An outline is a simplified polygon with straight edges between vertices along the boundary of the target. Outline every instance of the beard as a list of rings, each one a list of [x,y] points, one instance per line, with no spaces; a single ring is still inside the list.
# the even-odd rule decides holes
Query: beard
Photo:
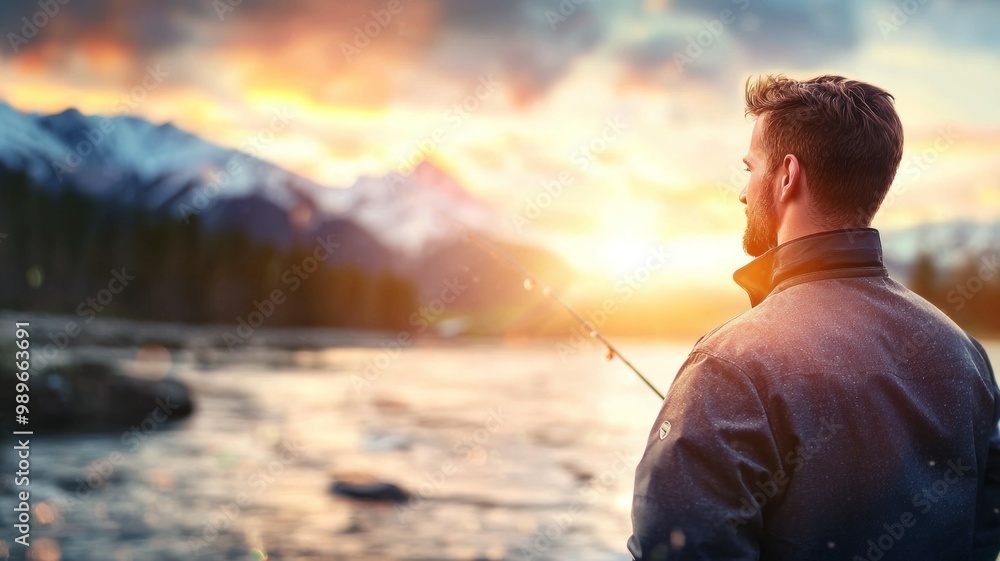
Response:
[[[752,257],[758,257],[767,251],[777,246],[778,228],[774,202],[770,193],[766,193],[755,199],[753,206],[748,206],[746,210],[747,218],[747,225],[743,239],[743,250]],[[770,184],[766,180],[765,185]]]

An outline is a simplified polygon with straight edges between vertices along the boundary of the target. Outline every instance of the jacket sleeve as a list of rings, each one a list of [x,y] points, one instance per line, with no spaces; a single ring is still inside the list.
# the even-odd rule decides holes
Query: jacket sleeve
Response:
[[[759,541],[762,529],[761,508],[778,497],[763,493],[780,467],[780,457],[764,407],[754,385],[737,366],[719,357],[695,350],[687,359],[669,390],[659,415],[652,429],[645,452],[637,467],[632,512],[633,534],[628,541],[628,548],[636,561],[709,559],[716,560],[755,560],[759,558]]]
[[[974,560],[979,561],[995,561],[1000,553],[1000,431],[997,426],[1000,421],[1000,389],[997,385],[995,373],[985,350],[979,342],[973,338],[973,342],[982,356],[987,368],[989,381],[996,398],[993,415],[993,427],[988,446],[983,486],[978,501],[973,540],[975,551]]]

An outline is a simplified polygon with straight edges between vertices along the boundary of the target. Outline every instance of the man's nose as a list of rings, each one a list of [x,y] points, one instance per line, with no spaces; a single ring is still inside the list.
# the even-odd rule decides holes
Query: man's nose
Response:
[[[747,204],[747,189],[745,186],[741,191],[739,195],[739,199],[743,204]]]

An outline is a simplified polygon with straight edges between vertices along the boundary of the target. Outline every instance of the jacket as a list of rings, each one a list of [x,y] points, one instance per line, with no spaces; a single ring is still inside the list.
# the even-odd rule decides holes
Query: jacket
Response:
[[[733,275],[750,296],[752,308],[709,332],[697,342],[670,387],[636,471],[632,513],[633,534],[626,544],[635,560],[834,560],[891,561],[996,560],[1000,549],[1000,391],[984,348],[938,309],[889,277],[883,263],[878,230],[868,228],[830,231],[795,239],[772,249]]]

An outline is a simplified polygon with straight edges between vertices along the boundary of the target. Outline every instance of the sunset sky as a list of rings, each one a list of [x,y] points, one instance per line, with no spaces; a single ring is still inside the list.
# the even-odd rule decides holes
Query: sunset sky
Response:
[[[1,10],[0,98],[22,111],[56,112],[74,105],[86,113],[130,113],[158,122],[168,121],[222,145],[237,147],[263,130],[276,109],[291,112],[293,122],[259,155],[333,188],[348,187],[360,176],[406,170],[405,160],[424,155],[510,216],[510,229],[553,245],[583,271],[625,273],[644,260],[650,246],[666,246],[674,260],[671,277],[730,282],[731,270],[749,260],[738,247],[745,220],[737,195],[746,178],[741,161],[753,125],[743,116],[742,91],[747,76],[778,71],[801,78],[832,72],[875,83],[894,94],[907,136],[903,167],[876,226],[888,228],[955,219],[1000,219],[1000,3],[986,0],[902,2],[763,0],[652,0],[644,1],[570,0],[214,1],[69,0],[54,16],[41,18],[35,2],[4,3]],[[560,177],[570,181],[528,224],[514,218],[530,212],[528,204]],[[164,79],[144,91],[142,83],[152,70]],[[49,20],[34,35],[24,22],[33,18]]]

